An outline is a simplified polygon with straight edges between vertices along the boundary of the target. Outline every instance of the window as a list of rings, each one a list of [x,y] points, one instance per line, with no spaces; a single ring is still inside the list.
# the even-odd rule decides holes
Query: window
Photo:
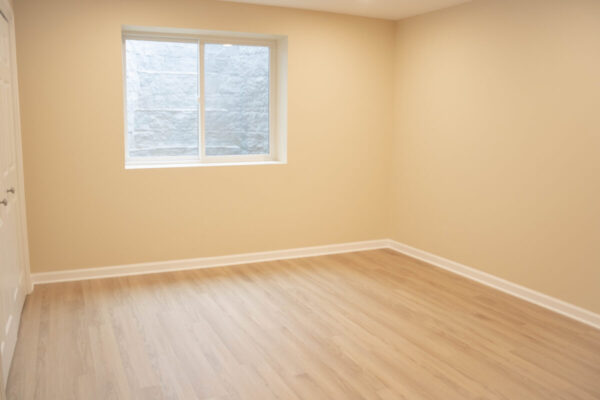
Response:
[[[186,33],[124,31],[123,38],[124,48],[126,127],[126,167],[136,168],[145,167],[285,162],[285,125],[283,119],[285,94],[281,90],[286,84],[279,85],[278,64],[285,65],[278,53],[280,39],[251,36]]]

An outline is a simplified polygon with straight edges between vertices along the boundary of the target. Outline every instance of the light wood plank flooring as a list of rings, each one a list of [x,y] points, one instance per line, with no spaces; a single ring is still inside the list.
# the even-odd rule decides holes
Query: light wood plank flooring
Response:
[[[210,399],[215,400],[330,399],[508,399],[512,400],[557,399],[600,399],[600,331],[452,274],[388,250],[372,251],[211,269],[38,286],[27,301],[7,390],[9,400],[46,399]]]

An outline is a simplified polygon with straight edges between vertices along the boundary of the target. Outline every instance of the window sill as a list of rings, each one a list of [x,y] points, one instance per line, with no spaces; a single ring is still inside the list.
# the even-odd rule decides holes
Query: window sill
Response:
[[[249,162],[225,162],[203,163],[198,162],[196,163],[191,162],[181,163],[157,163],[155,164],[151,163],[143,164],[145,163],[125,164],[125,170],[144,169],[151,169],[174,168],[199,167],[211,167],[234,166],[244,166],[267,165],[284,165],[288,163],[285,161],[253,161]]]

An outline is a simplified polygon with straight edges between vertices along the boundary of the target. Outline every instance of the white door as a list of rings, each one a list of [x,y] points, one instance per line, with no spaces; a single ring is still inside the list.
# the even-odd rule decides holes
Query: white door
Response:
[[[12,71],[12,47],[11,27],[5,15],[8,10],[1,10],[0,17],[0,357],[2,361],[3,380],[6,381],[15,347],[19,322],[25,295],[23,288],[24,275],[19,238],[19,215],[20,209],[18,196],[23,192],[17,187],[18,180],[16,139],[17,127],[15,119],[15,109],[13,88],[15,84]]]

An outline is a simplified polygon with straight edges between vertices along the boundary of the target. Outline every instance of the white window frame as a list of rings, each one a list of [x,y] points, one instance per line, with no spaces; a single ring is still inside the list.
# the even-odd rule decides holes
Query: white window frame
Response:
[[[243,165],[254,164],[279,164],[286,163],[286,146],[285,130],[282,123],[286,113],[285,107],[286,103],[285,99],[278,99],[278,95],[284,94],[286,85],[280,81],[285,78],[285,74],[279,75],[279,66],[287,67],[286,38],[268,35],[158,28],[124,27],[122,33],[123,76],[125,139],[125,165],[126,169],[189,166]],[[197,156],[130,157],[128,145],[129,137],[128,129],[126,44],[126,40],[168,41],[198,44],[198,96],[199,107],[198,136],[199,151]],[[206,154],[205,141],[204,66],[204,44],[224,44],[269,47],[269,154],[251,155],[229,155],[211,156]],[[282,54],[278,54],[280,46],[284,50]]]

